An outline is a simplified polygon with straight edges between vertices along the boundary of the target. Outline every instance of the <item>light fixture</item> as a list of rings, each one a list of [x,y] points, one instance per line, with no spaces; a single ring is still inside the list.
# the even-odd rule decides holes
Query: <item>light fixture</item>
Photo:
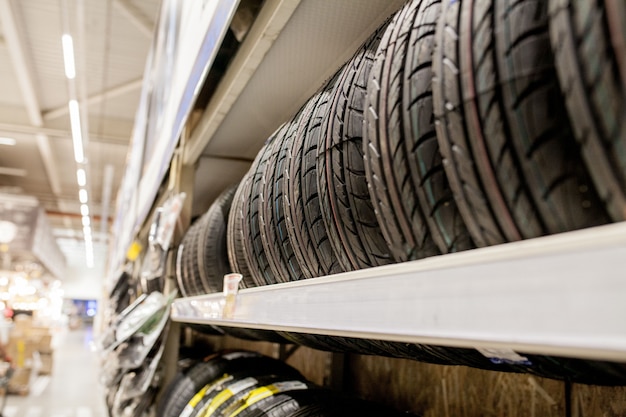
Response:
[[[14,146],[16,143],[16,139],[8,137],[0,137],[0,145]]]
[[[87,204],[81,204],[80,211],[81,209],[81,215],[84,216],[88,216],[89,214],[89,208]]]
[[[90,220],[89,216],[83,216],[82,219],[82,223],[84,227],[90,226]]]
[[[84,159],[83,145],[82,140],[82,133],[80,121],[80,116],[78,102],[73,99],[69,101],[69,107],[70,119],[72,135],[74,150],[75,159],[77,163],[82,163]]]
[[[74,79],[76,75],[73,42],[71,35],[65,33],[62,37],[63,52],[66,78],[70,79]]]
[[[0,243],[5,244],[11,243],[16,236],[18,231],[18,228],[16,224],[12,222],[4,220],[0,220]]]
[[[77,181],[79,186],[84,187],[86,184],[86,174],[84,169],[80,168],[77,171]]]
[[[80,189],[79,192],[79,199],[82,204],[86,204],[88,201],[88,194],[86,189]]]

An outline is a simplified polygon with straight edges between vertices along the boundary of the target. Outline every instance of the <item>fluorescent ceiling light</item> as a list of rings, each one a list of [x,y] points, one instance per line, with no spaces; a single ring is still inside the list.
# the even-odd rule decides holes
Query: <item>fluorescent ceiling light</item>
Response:
[[[83,232],[85,240],[91,240],[91,230],[90,226],[84,226],[83,228]]]
[[[89,210],[88,205],[84,204],[82,204],[80,208],[80,209],[82,216],[88,216],[89,214]]]
[[[82,187],[86,185],[86,174],[84,169],[80,168],[77,171],[77,179],[78,185]]]
[[[86,204],[88,201],[88,195],[87,190],[83,189],[80,189],[79,192],[79,199],[82,204]]]
[[[16,139],[7,137],[0,137],[0,145],[14,146],[16,143]]]
[[[70,79],[74,79],[76,75],[73,42],[71,35],[65,33],[62,37],[63,52],[66,78]]]
[[[69,108],[71,127],[74,150],[75,159],[77,163],[82,163],[84,159],[83,145],[82,140],[82,133],[80,121],[79,107],[77,101],[73,99],[69,101]]]
[[[84,227],[90,226],[90,220],[89,216],[83,216],[82,219],[82,223]]]

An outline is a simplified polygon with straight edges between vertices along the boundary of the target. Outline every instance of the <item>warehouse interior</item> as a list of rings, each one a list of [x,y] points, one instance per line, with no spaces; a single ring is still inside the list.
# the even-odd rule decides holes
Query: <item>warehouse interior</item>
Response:
[[[626,415],[626,337],[623,269],[626,250],[626,104],[626,8],[617,1],[535,0],[215,0],[200,2],[173,0],[0,0],[0,302],[5,318],[0,327],[0,416],[106,417],[247,416],[487,416],[614,417]]]

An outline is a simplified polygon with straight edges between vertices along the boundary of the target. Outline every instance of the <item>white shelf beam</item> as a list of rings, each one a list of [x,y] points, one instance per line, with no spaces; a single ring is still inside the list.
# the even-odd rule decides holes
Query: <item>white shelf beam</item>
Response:
[[[222,293],[176,300],[171,313],[175,321],[216,325],[348,336],[450,346],[509,349],[520,352],[626,362],[626,222],[601,227],[382,267],[291,283],[240,290],[231,314]]]

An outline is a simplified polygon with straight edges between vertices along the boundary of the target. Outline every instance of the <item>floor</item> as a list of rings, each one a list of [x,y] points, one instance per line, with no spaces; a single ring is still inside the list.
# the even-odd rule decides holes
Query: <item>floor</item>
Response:
[[[40,376],[34,380],[31,386],[30,394],[25,396],[8,395],[2,417],[106,417],[103,389],[99,383],[99,362],[98,355],[93,348],[94,338],[90,327],[82,329],[67,331],[61,338],[54,352],[54,363],[52,372],[50,376]]]

